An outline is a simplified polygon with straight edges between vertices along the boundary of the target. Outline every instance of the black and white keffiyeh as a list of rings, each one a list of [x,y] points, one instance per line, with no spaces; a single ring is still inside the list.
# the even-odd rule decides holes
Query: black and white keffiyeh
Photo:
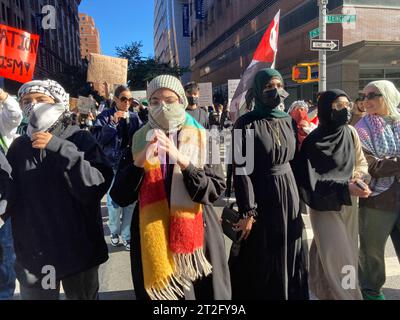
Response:
[[[36,80],[25,83],[18,91],[18,99],[21,100],[24,95],[31,93],[41,93],[46,95],[54,99],[56,103],[64,105],[65,109],[69,111],[69,96],[61,85],[57,82],[53,80],[45,79],[47,80]]]

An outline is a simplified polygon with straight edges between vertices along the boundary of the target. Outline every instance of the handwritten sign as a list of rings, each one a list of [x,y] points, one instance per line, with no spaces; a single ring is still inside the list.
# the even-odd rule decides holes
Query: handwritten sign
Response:
[[[123,85],[127,83],[128,60],[102,55],[92,53],[90,56],[88,69],[87,82],[102,83],[106,82],[112,85]]]
[[[232,100],[238,86],[240,82],[240,79],[231,79],[233,80],[228,80],[228,100]]]
[[[31,34],[22,30],[0,24],[0,76],[23,83],[27,82],[32,80],[35,68],[39,41],[39,35]]]
[[[81,114],[88,114],[96,109],[95,100],[93,99],[81,96],[79,98],[78,105],[78,109]]]
[[[147,92],[145,91],[139,90],[141,91],[131,91],[132,97],[140,101],[147,98]]]
[[[208,106],[213,105],[213,92],[212,83],[210,82],[206,83],[199,83],[200,94],[199,99],[199,105],[200,107],[204,107]]]
[[[70,111],[72,111],[78,108],[79,99],[77,98],[71,98],[69,99]]]

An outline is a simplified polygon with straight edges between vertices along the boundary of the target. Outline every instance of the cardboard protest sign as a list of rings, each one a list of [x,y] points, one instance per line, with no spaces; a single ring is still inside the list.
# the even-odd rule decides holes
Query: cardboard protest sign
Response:
[[[0,76],[23,83],[27,82],[32,80],[35,68],[39,41],[39,35],[31,34],[22,30],[0,24]]]
[[[97,108],[95,103],[96,103],[94,99],[89,98],[80,96],[78,102],[78,109],[81,114],[88,114]]]
[[[90,56],[87,77],[88,82],[98,83],[102,83],[106,82],[112,85],[123,85],[127,83],[128,60],[97,54],[92,53]]]
[[[206,83],[198,83],[200,90],[199,105],[200,107],[204,107],[213,105],[213,92],[212,83],[210,82]]]
[[[72,111],[78,108],[79,99],[77,98],[70,98],[69,100],[70,104],[69,102],[70,106],[70,111]]]

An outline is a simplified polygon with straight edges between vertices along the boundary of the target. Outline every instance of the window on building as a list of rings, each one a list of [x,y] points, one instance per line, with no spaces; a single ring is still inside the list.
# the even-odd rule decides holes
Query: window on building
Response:
[[[215,18],[215,8],[213,5],[210,9],[209,14],[210,18],[209,21],[211,25],[214,22]]]
[[[384,69],[361,69],[360,72],[360,79],[371,79],[380,78],[384,78]]]
[[[6,8],[4,3],[1,4],[2,10],[2,20],[6,22],[7,21],[6,18]]]
[[[219,18],[222,14],[222,0],[217,0],[217,15]]]
[[[363,69],[360,69],[359,78],[359,90],[363,90],[365,86],[369,83],[373,81],[384,79],[386,79],[393,82],[394,83],[396,87],[400,89],[400,68],[385,68],[387,69],[379,68],[367,68]]]

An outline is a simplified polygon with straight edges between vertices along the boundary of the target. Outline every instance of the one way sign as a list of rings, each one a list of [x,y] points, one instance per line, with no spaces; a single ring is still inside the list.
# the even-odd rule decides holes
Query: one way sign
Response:
[[[311,45],[310,50],[313,51],[324,51],[322,50],[329,51],[339,51],[339,40],[325,40],[311,39]]]

